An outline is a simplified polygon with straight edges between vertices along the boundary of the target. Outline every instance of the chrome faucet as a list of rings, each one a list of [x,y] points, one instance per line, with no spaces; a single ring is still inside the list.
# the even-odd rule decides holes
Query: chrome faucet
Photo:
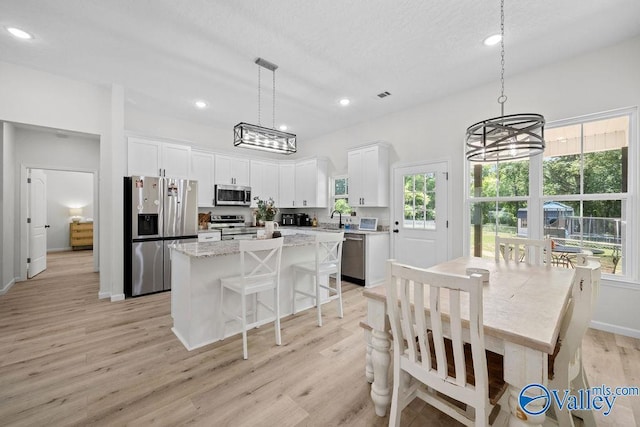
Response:
[[[342,222],[342,216],[341,212],[335,210],[331,213],[330,218],[333,219],[335,213],[337,212],[339,215],[339,228],[343,228],[344,224]]]

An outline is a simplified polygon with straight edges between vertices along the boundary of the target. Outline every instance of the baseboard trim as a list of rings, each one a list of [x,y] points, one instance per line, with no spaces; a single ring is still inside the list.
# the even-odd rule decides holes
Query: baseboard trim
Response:
[[[633,338],[640,339],[640,330],[625,327],[598,321],[591,321],[590,326],[591,328],[607,332],[609,332]]]
[[[99,292],[99,296],[98,294],[99,299],[104,299],[112,297],[110,292]]]
[[[10,288],[16,283],[16,279],[14,278],[8,283],[4,285],[3,286],[0,290],[0,295],[2,295],[9,291]]]
[[[111,302],[115,302],[124,300],[125,299],[125,295],[123,294],[117,294],[115,295],[111,295],[110,298]]]

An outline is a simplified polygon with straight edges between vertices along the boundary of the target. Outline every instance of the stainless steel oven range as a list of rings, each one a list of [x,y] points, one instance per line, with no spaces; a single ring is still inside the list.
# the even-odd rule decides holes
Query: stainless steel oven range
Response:
[[[210,228],[221,230],[221,240],[240,240],[253,239],[257,238],[257,233],[258,227],[246,226],[244,215],[212,215]]]

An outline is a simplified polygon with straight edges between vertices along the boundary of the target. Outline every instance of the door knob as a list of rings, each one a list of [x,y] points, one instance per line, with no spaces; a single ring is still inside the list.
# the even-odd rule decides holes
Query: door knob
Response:
[[[50,225],[46,225],[43,227],[47,228],[50,228]]]
[[[399,229],[394,229],[393,232],[395,233],[399,233]]]

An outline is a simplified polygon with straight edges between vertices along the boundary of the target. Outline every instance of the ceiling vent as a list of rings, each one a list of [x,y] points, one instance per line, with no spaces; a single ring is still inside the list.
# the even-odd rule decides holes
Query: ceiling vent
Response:
[[[391,95],[391,93],[387,91],[383,91],[385,92],[382,92],[376,95],[380,98],[384,98]]]

